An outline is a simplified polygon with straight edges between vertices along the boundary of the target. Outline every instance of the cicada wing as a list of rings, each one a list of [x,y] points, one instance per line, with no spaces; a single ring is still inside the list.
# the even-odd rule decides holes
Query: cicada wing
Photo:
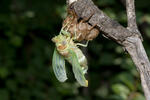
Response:
[[[73,69],[73,72],[77,81],[78,81],[81,86],[83,86],[87,87],[88,86],[88,82],[85,78],[84,75],[83,70],[80,65],[76,54],[74,51],[71,50],[69,51],[71,55],[70,58]]]
[[[53,66],[54,73],[57,79],[61,82],[63,82],[67,80],[67,77],[65,67],[65,61],[64,57],[60,55],[56,49],[56,47],[53,54],[52,66]]]

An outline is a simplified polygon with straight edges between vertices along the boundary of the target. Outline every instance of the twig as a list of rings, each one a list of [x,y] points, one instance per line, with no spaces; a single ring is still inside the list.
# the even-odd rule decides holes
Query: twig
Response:
[[[126,0],[126,8],[128,21],[128,27],[132,29],[137,29],[136,19],[135,10],[134,0]]]
[[[134,32],[138,34],[141,39],[142,40],[143,40],[141,35],[138,29],[137,25],[136,20],[135,7],[134,0],[126,0],[126,7],[127,17],[128,21],[126,22],[128,22],[128,26],[127,29],[128,29],[132,32]]]

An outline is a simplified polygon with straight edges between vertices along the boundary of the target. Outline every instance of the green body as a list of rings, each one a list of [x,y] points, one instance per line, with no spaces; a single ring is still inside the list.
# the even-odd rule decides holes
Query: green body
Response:
[[[88,69],[87,63],[87,59],[86,58],[80,49],[73,43],[73,44],[68,46],[70,47],[66,50],[69,51],[70,50],[74,52],[77,57],[77,59],[80,65],[83,70],[84,73],[86,73]],[[69,63],[71,63],[71,59],[73,58],[69,58],[72,56],[69,56],[65,58]],[[70,53],[72,52],[69,52],[69,55],[72,55]]]
[[[73,70],[75,77],[80,84],[80,85],[84,86],[88,86],[88,83],[84,76],[84,75],[87,71],[88,67],[87,64],[87,60],[83,53],[82,52],[76,45],[73,41],[72,38],[69,37],[65,35],[59,34],[59,35],[54,37],[52,40],[55,44],[56,46],[56,48],[59,54],[56,55],[59,56],[63,56],[62,60],[63,59],[65,59],[72,65],[73,69]],[[62,82],[68,77],[64,77],[64,80],[62,81],[61,80],[60,78],[62,73],[63,76],[65,76],[64,72],[65,72],[64,69],[65,71],[65,66],[61,65],[58,60],[59,59],[55,59],[58,57],[53,58],[54,63],[52,68],[56,70],[54,71],[56,76],[58,80]],[[55,71],[58,70],[60,71]],[[60,58],[59,60],[61,60]],[[57,61],[57,65],[56,63]],[[61,69],[63,70],[60,70]]]

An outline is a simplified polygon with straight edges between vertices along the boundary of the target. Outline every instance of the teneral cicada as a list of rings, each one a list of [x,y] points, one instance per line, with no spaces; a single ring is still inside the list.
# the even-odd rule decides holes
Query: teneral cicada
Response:
[[[73,72],[77,81],[78,81],[81,86],[85,86],[86,87],[88,86],[88,82],[85,78],[85,76],[84,76],[87,71],[88,67],[87,64],[87,60],[86,58],[80,49],[78,48],[76,42],[75,44],[73,40],[70,36],[64,35],[60,33],[59,35],[54,37],[53,39],[52,37],[52,41],[55,43],[56,47],[56,48],[53,55],[53,60],[52,64],[55,75],[60,82],[63,82],[67,80],[67,77],[65,67],[65,60],[66,60],[71,64],[73,68]],[[62,33],[62,30],[61,31]]]

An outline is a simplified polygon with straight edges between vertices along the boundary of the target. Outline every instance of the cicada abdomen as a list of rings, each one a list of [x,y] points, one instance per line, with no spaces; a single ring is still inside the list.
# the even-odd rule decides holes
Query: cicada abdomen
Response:
[[[66,59],[70,62],[73,68],[73,72],[77,81],[78,81],[81,86],[89,87],[88,86],[88,82],[85,78],[84,75],[87,70],[87,69],[84,70],[82,66],[81,68],[81,66],[78,59],[76,54],[73,50],[69,50],[69,55]]]
[[[71,38],[61,34],[59,34],[59,35],[53,38],[52,41],[55,43],[57,50],[59,53],[61,55],[72,65],[74,74],[76,79],[80,84],[81,85],[87,87],[88,85],[88,81],[85,79],[84,74],[86,73],[87,69],[88,69],[87,62],[86,58],[82,52],[76,45]]]
[[[87,64],[87,60],[85,56],[81,50],[75,45],[75,44],[71,46],[70,49],[75,52],[76,55],[79,63],[82,69],[83,69],[83,73],[85,74],[87,72],[88,68]]]

